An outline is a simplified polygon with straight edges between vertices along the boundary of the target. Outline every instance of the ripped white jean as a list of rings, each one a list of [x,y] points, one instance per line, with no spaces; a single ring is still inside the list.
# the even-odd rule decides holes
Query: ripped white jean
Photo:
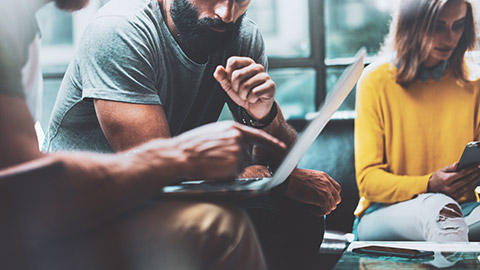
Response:
[[[468,226],[461,212],[458,217],[448,217],[440,213],[446,206],[449,210],[456,211],[447,205],[455,204],[460,208],[457,202],[450,197],[443,194],[426,193],[420,195],[413,199],[406,201],[390,205],[364,215],[360,220],[357,228],[358,240],[365,241],[377,241],[381,240],[400,241],[424,241],[447,242],[464,242],[468,241]]]

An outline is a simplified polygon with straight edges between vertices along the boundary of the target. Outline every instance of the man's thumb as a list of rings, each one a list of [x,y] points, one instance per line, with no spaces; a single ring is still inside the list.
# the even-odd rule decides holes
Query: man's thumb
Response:
[[[219,65],[216,69],[213,75],[214,75],[214,77],[220,84],[223,89],[227,92],[231,91],[231,85],[230,81],[228,77],[228,74],[226,70],[223,66]]]

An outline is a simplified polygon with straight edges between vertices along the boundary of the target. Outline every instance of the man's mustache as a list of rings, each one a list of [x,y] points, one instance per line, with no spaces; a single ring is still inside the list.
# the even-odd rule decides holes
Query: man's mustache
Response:
[[[203,18],[198,21],[198,25],[199,25],[202,27],[206,28],[210,27],[221,30],[226,30],[226,32],[229,32],[233,30],[235,26],[235,23],[226,23],[221,20],[222,19],[214,18]]]

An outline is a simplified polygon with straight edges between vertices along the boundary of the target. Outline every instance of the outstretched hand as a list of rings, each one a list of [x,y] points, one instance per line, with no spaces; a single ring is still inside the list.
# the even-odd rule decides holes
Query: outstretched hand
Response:
[[[229,96],[236,104],[242,107],[252,116],[258,120],[263,119],[270,111],[273,105],[275,92],[276,88],[274,83],[267,73],[263,65],[256,63],[253,59],[246,57],[236,57],[231,57],[227,60],[226,67],[218,66],[214,73],[214,77]]]
[[[439,170],[434,173],[430,178],[428,184],[428,192],[438,193],[442,193],[447,195],[457,200],[463,196],[466,192],[473,189],[477,184],[480,179],[480,165],[471,167],[461,170],[457,172],[456,170],[458,165],[458,161],[453,164]]]
[[[319,216],[327,215],[337,207],[341,200],[340,193],[342,187],[327,174],[321,171],[301,169],[295,169],[290,176],[290,179],[286,194],[290,198],[295,200],[312,206],[311,212],[316,215]]]
[[[223,121],[202,126],[184,133],[174,138],[176,141],[181,155],[185,162],[185,173],[188,178],[195,179],[220,179],[231,178],[236,176],[243,171],[247,158],[246,150],[250,148],[253,144],[260,144],[274,152],[284,152],[286,148],[285,144],[264,131],[252,128],[230,121]]]

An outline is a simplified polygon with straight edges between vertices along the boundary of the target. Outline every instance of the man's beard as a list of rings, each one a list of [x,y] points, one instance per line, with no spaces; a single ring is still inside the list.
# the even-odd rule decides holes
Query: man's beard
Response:
[[[89,0],[54,0],[55,4],[59,9],[71,12],[74,11],[79,10],[83,8],[88,4]]]
[[[171,16],[177,31],[177,38],[182,48],[189,57],[196,58],[201,58],[205,59],[209,54],[223,50],[234,37],[238,36],[241,23],[245,14],[244,14],[234,23],[225,23],[219,18],[211,18],[207,17],[198,19],[199,15],[198,9],[189,2],[189,0],[174,0],[171,9]],[[216,32],[208,27],[212,27],[218,29],[225,29],[225,32]]]

